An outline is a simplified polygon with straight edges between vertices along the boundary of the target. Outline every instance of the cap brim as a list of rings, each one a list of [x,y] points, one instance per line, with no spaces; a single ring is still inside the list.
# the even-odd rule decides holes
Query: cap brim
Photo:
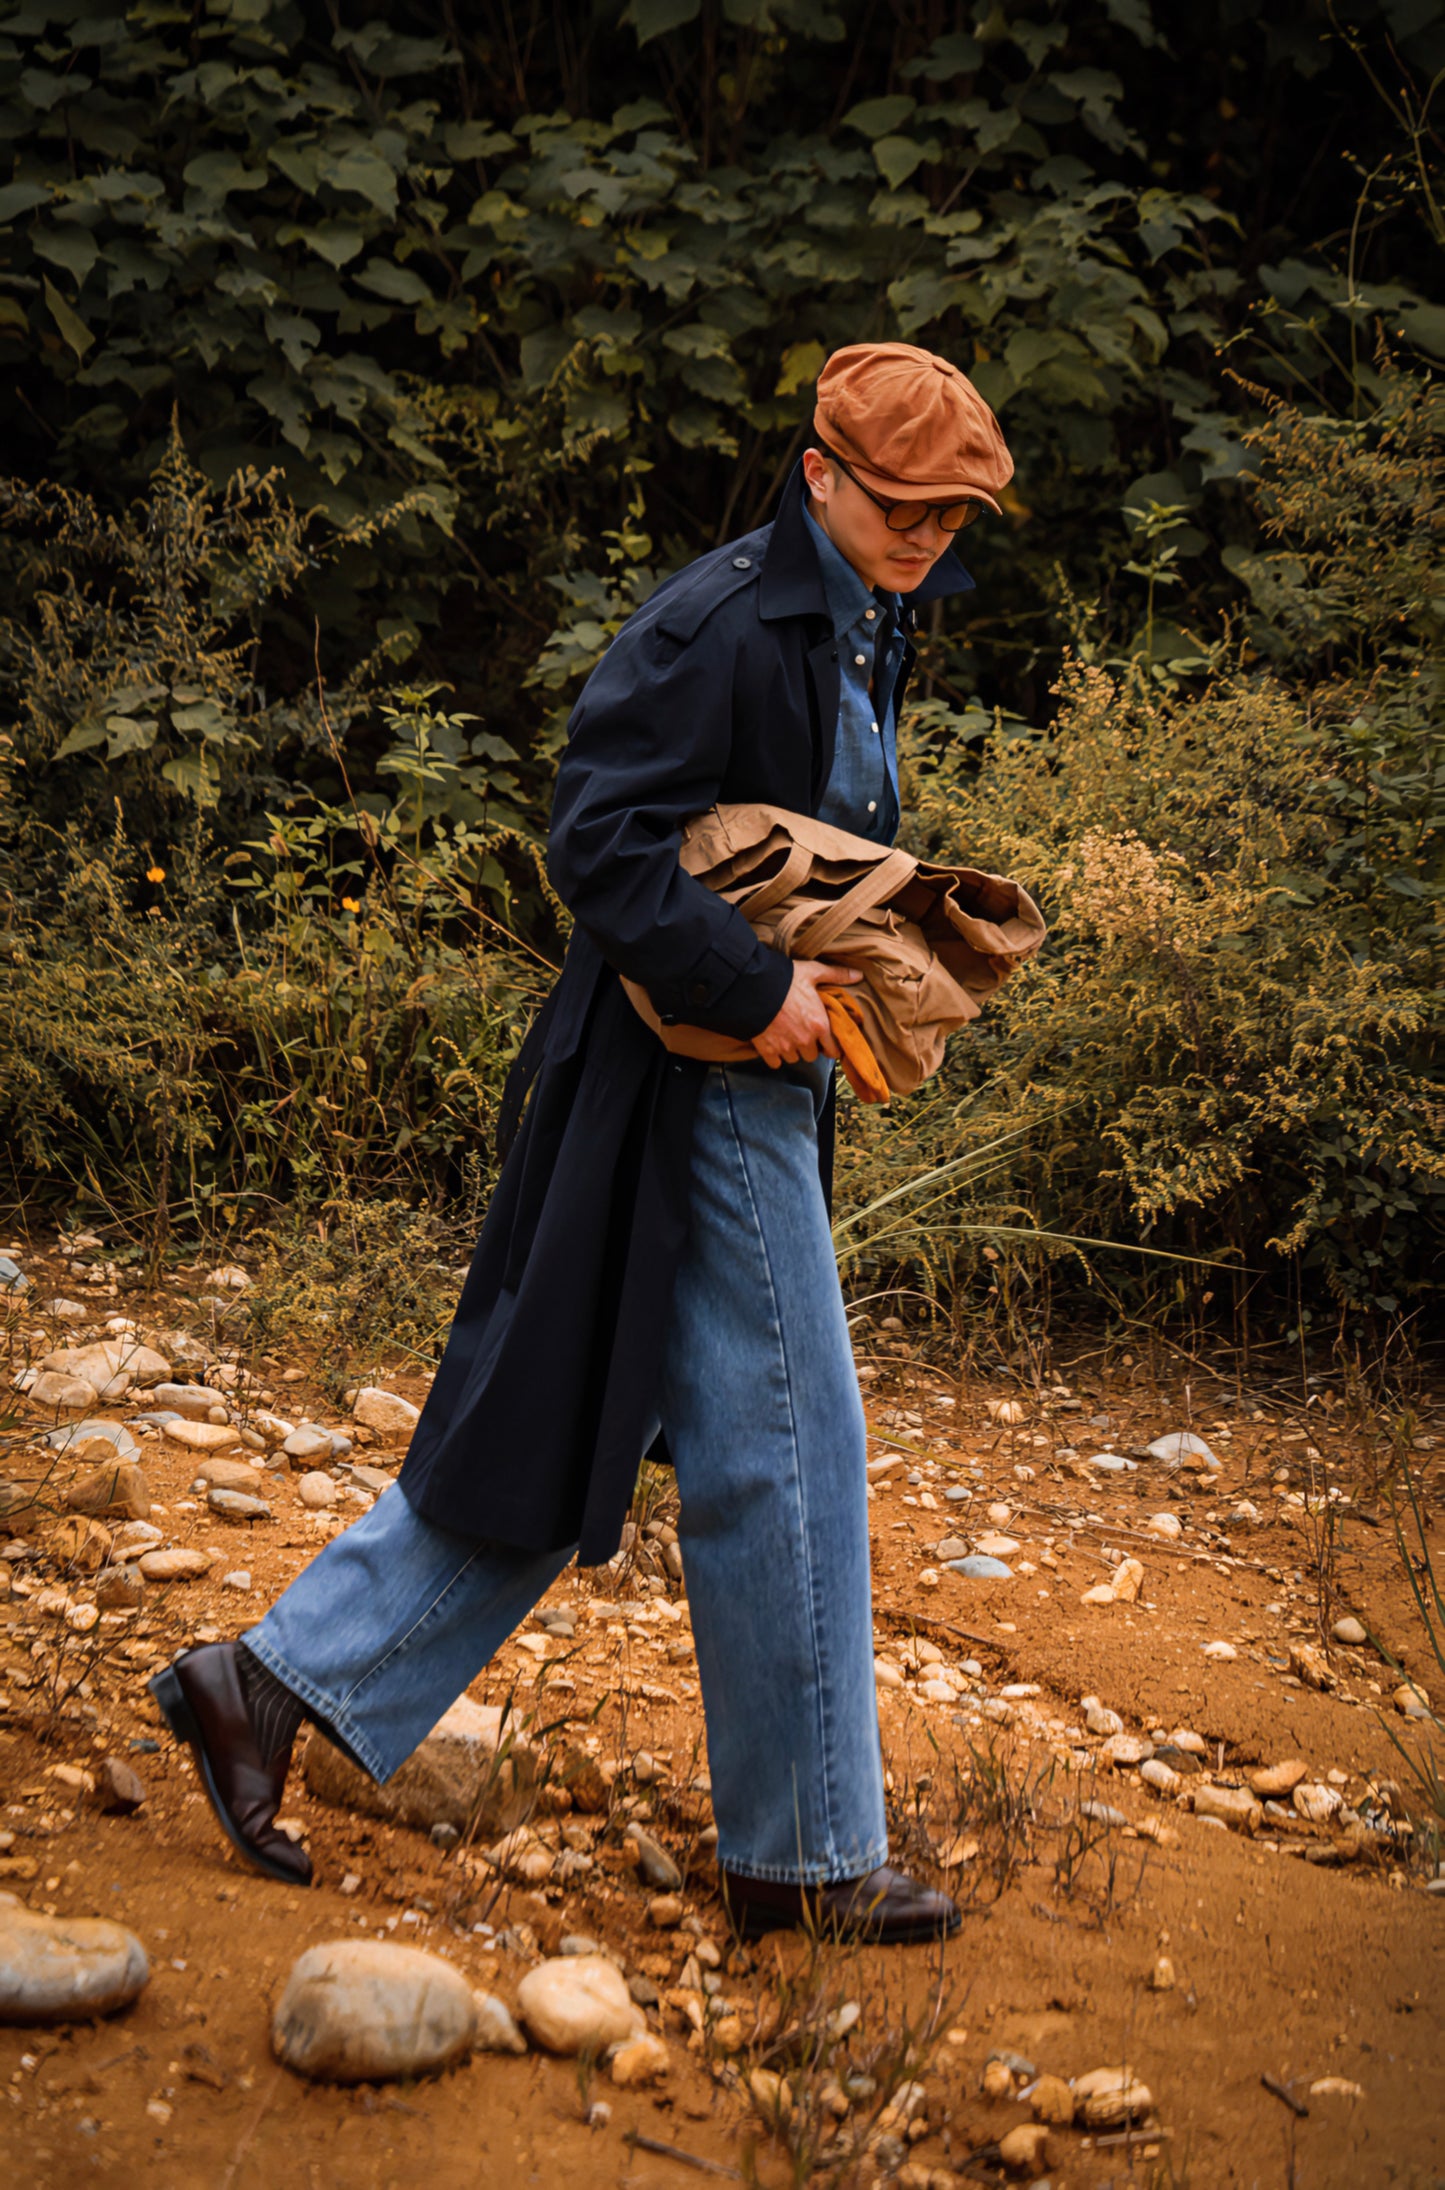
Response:
[[[859,481],[884,497],[898,501],[919,501],[937,503],[968,499],[978,500],[998,515],[1004,514],[998,501],[984,488],[973,482],[948,481],[929,483],[906,482],[873,472],[849,459],[851,469]]]

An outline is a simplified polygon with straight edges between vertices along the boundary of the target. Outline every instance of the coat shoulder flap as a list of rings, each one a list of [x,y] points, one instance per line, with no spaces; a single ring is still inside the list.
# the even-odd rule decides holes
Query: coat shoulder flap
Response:
[[[742,590],[757,583],[770,527],[725,545],[694,562],[667,584],[655,618],[658,631],[685,644],[691,641],[711,614]]]

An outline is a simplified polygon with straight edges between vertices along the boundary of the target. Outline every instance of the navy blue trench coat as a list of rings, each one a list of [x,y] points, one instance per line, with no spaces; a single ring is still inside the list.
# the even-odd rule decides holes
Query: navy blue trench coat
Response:
[[[838,654],[797,465],[773,522],[705,555],[665,581],[620,630],[575,705],[554,798],[548,872],[576,922],[562,971],[513,1068],[502,1110],[505,1158],[438,1372],[399,1480],[414,1509],[446,1530],[538,1551],[577,1544],[582,1564],[602,1563],[616,1551],[644,1448],[658,1421],[658,1389],[673,1281],[687,1231],[689,1162],[696,1099],[705,1065],[670,1057],[628,1004],[618,974],[644,985],[662,1017],[749,1038],[773,1019],[791,984],[790,962],[759,940],[745,918],[677,864],[684,822],[719,801],[759,801],[815,815],[829,776],[839,711]],[[973,586],[951,548],[904,604],[907,631],[916,604]],[[825,1190],[831,1186],[831,1129],[820,1136]],[[907,645],[896,690],[900,703],[915,654]]]

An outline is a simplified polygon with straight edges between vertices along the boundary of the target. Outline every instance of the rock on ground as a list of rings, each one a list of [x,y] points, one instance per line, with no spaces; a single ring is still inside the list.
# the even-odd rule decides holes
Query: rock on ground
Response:
[[[108,1755],[101,1764],[98,1792],[99,1805],[103,1812],[113,1815],[130,1815],[143,1806],[147,1795],[144,1784],[133,1768],[124,1759]]]
[[[314,2080],[342,2083],[392,2079],[434,2072],[468,2055],[474,2044],[478,2019],[476,2001],[464,1977],[446,1961],[422,1950],[388,1942],[344,1941],[311,1947],[295,1962],[273,2017],[272,2040],[275,2054],[287,2067]]]
[[[149,1962],[140,1940],[124,1927],[104,1919],[52,1918],[28,1909],[10,1894],[0,1893],[0,2023],[37,2025],[85,2020],[115,2012],[135,1999],[149,1979]]]
[[[479,1705],[464,1695],[452,1706],[393,1778],[380,1787],[317,1730],[313,1730],[305,1754],[305,1776],[309,1791],[325,1802],[428,1832],[439,1823],[463,1829],[476,1812],[482,1839],[510,1829],[529,1807],[536,1763],[529,1749],[518,1743],[500,1765],[496,1762],[503,1715],[498,1707]]]
[[[611,2080],[620,2087],[627,2088],[650,2083],[666,2075],[670,2066],[669,2050],[661,2039],[650,2033],[643,2033],[620,2046],[610,2062]]]
[[[41,1358],[40,1370],[82,1379],[90,1384],[100,1398],[122,1397],[132,1384],[144,1388],[170,1378],[170,1363],[160,1354],[131,1338],[119,1337],[77,1347],[57,1349]]]
[[[998,2148],[1000,2160],[1011,2175],[1033,2175],[1048,2164],[1049,2128],[1045,2122],[1021,2124],[1006,2132],[999,2140]]]
[[[420,1418],[420,1410],[404,1398],[378,1387],[363,1387],[357,1392],[352,1410],[355,1421],[383,1436],[409,1436]]]
[[[188,1547],[176,1547],[168,1549],[145,1551],[139,1559],[140,1571],[146,1579],[161,1582],[170,1582],[197,1579],[209,1572],[211,1561],[206,1552]]]
[[[164,1435],[167,1442],[195,1452],[208,1453],[232,1449],[240,1442],[240,1434],[236,1425],[181,1417],[165,1423]]]
[[[208,1386],[165,1382],[157,1386],[151,1395],[153,1403],[160,1408],[173,1410],[184,1416],[201,1421],[209,1421],[212,1409],[221,1404],[221,1394]]]
[[[64,1566],[78,1568],[86,1572],[97,1572],[104,1564],[112,1545],[111,1532],[101,1523],[89,1517],[73,1516],[59,1522],[49,1539],[48,1548],[52,1556]]]
[[[1257,1768],[1248,1774],[1249,1784],[1254,1793],[1261,1798],[1277,1798],[1290,1795],[1297,1786],[1309,1777],[1309,1767],[1301,1760],[1289,1760],[1270,1766]]]
[[[1132,2068],[1100,2068],[1075,2080],[1076,2117],[1089,2128],[1111,2128],[1147,2114],[1152,2106],[1152,2095],[1148,2087],[1134,2077]]]
[[[139,1463],[128,1460],[117,1460],[105,1464],[78,1479],[65,1494],[65,1504],[70,1510],[95,1516],[112,1514],[143,1520],[149,1516],[151,1504],[150,1491]]]
[[[270,1519],[272,1509],[265,1500],[243,1491],[224,1488],[215,1488],[208,1491],[207,1508],[227,1519],[253,1521]]]
[[[28,1396],[36,1405],[71,1412],[84,1411],[95,1404],[98,1395],[95,1388],[83,1379],[54,1372],[41,1372],[28,1388]]]
[[[144,1580],[138,1571],[129,1566],[118,1566],[104,1569],[95,1583],[95,1601],[100,1610],[137,1610],[144,1599]]]
[[[586,2051],[597,2053],[645,2034],[646,2024],[615,1964],[601,1956],[574,1956],[545,1961],[525,1975],[518,1986],[518,2013],[532,2040],[552,2052],[570,2056]]]
[[[283,1441],[282,1449],[287,1458],[295,1465],[329,1456],[331,1449],[331,1437],[329,1432],[316,1425],[303,1423],[292,1430]]]
[[[683,1876],[668,1851],[641,1827],[629,1820],[626,1835],[637,1849],[637,1866],[646,1882],[664,1893],[680,1892]]]
[[[1234,1830],[1253,1835],[1263,1823],[1263,1808],[1248,1790],[1218,1787],[1207,1783],[1194,1788],[1191,1799],[1195,1816],[1216,1819]]]
[[[117,1460],[139,1460],[140,1447],[125,1425],[112,1419],[89,1417],[79,1422],[50,1432],[44,1442],[74,1462],[87,1461],[93,1463]]]
[[[1056,2075],[1044,2074],[1035,2081],[1028,2095],[1030,2107],[1036,2121],[1057,2126],[1067,2126],[1072,2123],[1075,2109],[1074,2095],[1068,2084]]]
[[[209,1490],[220,1489],[240,1492],[252,1496],[259,1496],[263,1487],[263,1477],[259,1470],[244,1461],[216,1456],[206,1458],[197,1471],[196,1480]]]
[[[495,1994],[480,1992],[474,1996],[476,2011],[476,2025],[474,2044],[477,2050],[523,2054],[527,2051],[526,2039],[518,2027],[508,2006]]]

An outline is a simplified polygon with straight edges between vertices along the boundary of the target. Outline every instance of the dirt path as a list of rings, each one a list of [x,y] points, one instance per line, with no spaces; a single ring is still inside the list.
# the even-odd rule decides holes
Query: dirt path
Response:
[[[1183,1389],[1059,1390],[1000,1420],[1009,1383],[958,1388],[934,1370],[904,1364],[869,1378],[879,1693],[897,1852],[957,1892],[969,1913],[945,1949],[810,1954],[794,1936],[733,1954],[713,1887],[701,1713],[685,1603],[667,1567],[665,1507],[620,1573],[567,1574],[549,1601],[574,1608],[576,1636],[514,1640],[471,1688],[476,1701],[511,1705],[602,1770],[604,1807],[538,1810],[540,1839],[586,1853],[567,1883],[506,1883],[472,1850],[321,1803],[295,1772],[287,1804],[317,1863],[318,1887],[292,1894],[238,1868],[145,1695],[145,1675],[185,1641],[246,1628],[335,1524],[302,1508],[293,1472],[266,1474],[270,1521],[225,1522],[190,1489],[196,1462],[155,1433],[139,1440],[163,1541],[216,1552],[205,1578],[148,1588],[144,1605],[73,1637],[40,1591],[88,1602],[94,1579],[55,1565],[53,1521],[17,1538],[0,1630],[0,1885],[39,1909],[117,1917],[142,1936],[155,1974],[134,2008],[99,2026],[0,2032],[7,2179],[30,2187],[153,2181],[256,2190],[262,2185],[671,2185],[724,2178],[627,2142],[630,2132],[766,2184],[838,2178],[769,2135],[741,2078],[758,2061],[795,2068],[794,2146],[835,2133],[786,2042],[789,2025],[857,2001],[862,2014],[833,2067],[875,2076],[849,2120],[875,2115],[899,2080],[905,2036],[933,2029],[868,2169],[842,2178],[928,2186],[1003,2179],[990,2153],[1030,2106],[980,2089],[989,2056],[1003,2052],[1065,2079],[1128,2060],[1154,2101],[1130,2146],[1059,2130],[1048,2183],[1318,2190],[1437,2185],[1445,2171],[1441,2071],[1443,1897],[1424,1891],[1425,1869],[1379,1835],[1404,1772],[1379,1722],[1399,1681],[1374,1647],[1330,1647],[1325,1692],[1306,1684],[1321,1642],[1315,1567],[1322,1519],[1296,1500],[1359,1457],[1326,1408],[1187,1401]],[[596,1939],[661,1995],[648,2019],[668,2038],[674,2064],[665,2088],[625,2091],[567,2061],[487,2055],[434,2082],[343,2091],[305,2085],[272,2061],[268,2013],[292,1960],[306,1945],[340,1937],[393,1937],[431,1948],[509,2000],[527,1966],[570,1934]],[[1086,1696],[1178,1766],[1183,1797],[1291,1758],[1342,1799],[1345,1817],[1313,1827],[1282,1810],[1241,1835],[1160,1797],[1085,1724]],[[1388,1531],[1348,1518],[1333,1551],[1334,1617],[1351,1609],[1441,1705]],[[685,1929],[651,1927],[627,1823],[650,1830],[685,1869]],[[1206,1481],[1149,1459],[1114,1473],[1084,1463],[1188,1426],[1223,1463]],[[147,1797],[134,1816],[101,1815],[80,1780],[110,1755],[139,1769]],[[1011,1541],[1009,1581],[970,1581],[947,1569],[940,1542]],[[279,1412],[345,1422],[276,1362],[256,1365]],[[747,2048],[692,2033],[711,1989],[736,2011]],[[1132,1556],[1144,1567],[1135,1601],[1080,1602]],[[400,1446],[380,1439],[351,1458],[392,1468]],[[57,1713],[53,1684],[67,1674],[86,1683]],[[1439,1463],[1425,1441],[1416,1465],[1432,1483]],[[1171,1541],[1149,1528],[1159,1512],[1181,1524]],[[0,1466],[20,1475],[24,1435]]]

